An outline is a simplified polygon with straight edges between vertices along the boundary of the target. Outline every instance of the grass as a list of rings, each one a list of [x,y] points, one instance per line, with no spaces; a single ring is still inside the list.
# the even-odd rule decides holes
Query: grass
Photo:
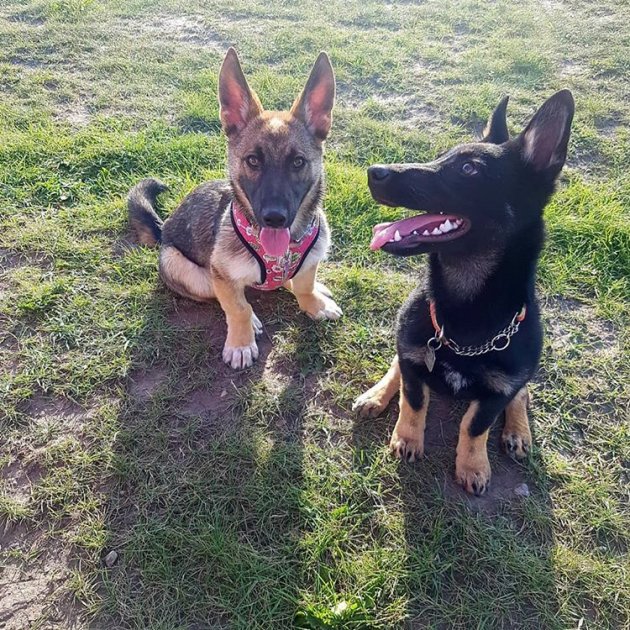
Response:
[[[110,0],[7,0],[1,4],[0,105],[0,516],[1,618],[9,627],[229,628],[513,628],[626,628],[630,626],[629,477],[630,162],[627,5],[611,2],[362,2],[294,3],[250,1]],[[576,93],[577,112],[566,174],[547,212],[548,241],[538,274],[548,336],[531,412],[536,449],[525,466],[510,464],[492,441],[490,450],[497,483],[488,500],[467,499],[451,482],[457,410],[438,407],[433,420],[444,434],[413,468],[391,460],[385,448],[396,410],[372,423],[357,422],[350,410],[353,399],[383,373],[392,355],[392,328],[397,308],[423,271],[423,260],[396,260],[367,250],[371,225],[396,214],[373,203],[364,184],[366,166],[377,161],[425,160],[478,131],[502,94],[510,93],[510,128],[515,134],[543,98],[565,85]],[[267,331],[256,368],[233,375],[219,361],[225,326],[218,306],[196,306],[167,292],[157,280],[155,251],[126,246],[125,193],[141,177],[157,175],[172,187],[162,203],[167,212],[197,183],[224,173],[225,143],[218,124],[216,75],[223,52],[232,43],[239,47],[247,74],[267,107],[288,107],[320,48],[330,51],[340,92],[326,160],[329,188],[325,204],[334,232],[334,248],[322,274],[345,311],[343,321],[315,325],[300,315],[290,295],[250,295]],[[511,490],[521,480],[529,485],[531,497],[516,500]],[[103,562],[111,549],[119,555],[112,567]]]

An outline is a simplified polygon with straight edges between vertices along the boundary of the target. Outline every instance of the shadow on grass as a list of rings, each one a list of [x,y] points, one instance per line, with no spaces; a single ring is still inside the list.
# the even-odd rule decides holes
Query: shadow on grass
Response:
[[[550,499],[546,489],[545,466],[536,452],[531,464],[522,465],[499,452],[499,437],[503,422],[502,417],[495,423],[488,444],[493,476],[489,491],[480,499],[469,495],[454,482],[454,464],[459,422],[467,406],[432,394],[425,436],[425,458],[413,465],[400,463],[393,491],[401,496],[404,515],[404,539],[399,542],[406,547],[405,573],[401,582],[406,606],[404,627],[413,628],[511,628],[515,627],[548,628],[565,627],[560,619],[555,590],[552,550],[554,546]],[[383,418],[355,422],[353,441],[357,449],[378,449],[388,442],[398,413],[398,404],[392,404]],[[526,486],[529,497],[519,496]]]
[[[128,383],[129,404],[121,416],[117,466],[118,478],[108,506],[109,549],[119,550],[115,566],[103,572],[104,619],[121,627],[152,628],[214,628],[291,627],[299,588],[300,497],[302,486],[302,421],[307,397],[293,366],[284,365],[271,356],[273,335],[285,327],[284,312],[300,318],[293,296],[255,293],[248,295],[266,330],[259,342],[260,358],[253,368],[236,373],[221,362],[221,350],[225,337],[225,317],[217,303],[199,305],[173,296],[156,293],[148,312],[159,314],[146,324],[147,347]],[[173,307],[164,306],[169,298]]]

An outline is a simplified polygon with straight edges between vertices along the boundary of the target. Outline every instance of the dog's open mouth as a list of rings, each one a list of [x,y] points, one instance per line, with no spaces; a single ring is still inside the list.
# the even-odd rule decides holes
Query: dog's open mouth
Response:
[[[455,215],[435,214],[423,214],[394,222],[377,224],[373,229],[373,237],[369,248],[373,250],[378,250],[389,244],[398,245],[402,247],[410,247],[422,243],[435,243],[449,241],[460,237],[470,229],[470,224],[467,219]]]

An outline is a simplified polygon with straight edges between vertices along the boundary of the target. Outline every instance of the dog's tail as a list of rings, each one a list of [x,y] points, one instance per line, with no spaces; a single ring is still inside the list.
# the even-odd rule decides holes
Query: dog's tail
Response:
[[[128,195],[128,204],[129,222],[139,242],[144,245],[154,246],[161,241],[163,221],[156,212],[155,208],[157,196],[169,188],[157,179],[149,178],[141,181],[132,188]]]

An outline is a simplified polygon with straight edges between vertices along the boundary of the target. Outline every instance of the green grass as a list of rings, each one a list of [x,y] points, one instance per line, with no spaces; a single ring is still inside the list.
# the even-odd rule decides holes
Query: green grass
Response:
[[[628,98],[629,10],[625,3],[428,1],[423,3],[313,2],[130,0],[7,0],[0,5],[0,86],[0,431],[0,567],[4,584],[0,615],[11,627],[225,628],[626,628],[630,626],[630,477],[630,326],[630,105]],[[546,212],[548,239],[538,278],[548,338],[530,412],[536,449],[525,466],[511,466],[492,440],[489,454],[498,479],[526,480],[533,495],[520,500],[496,487],[485,501],[466,499],[452,483],[454,411],[446,414],[443,439],[413,468],[391,460],[385,448],[395,412],[371,423],[359,422],[350,411],[353,399],[383,373],[393,353],[392,328],[398,306],[423,272],[423,260],[398,260],[368,251],[372,224],[397,215],[373,203],[364,181],[369,163],[427,159],[478,132],[501,95],[510,94],[509,125],[515,134],[544,98],[565,85],[575,91],[577,110],[568,163],[560,188]],[[253,370],[233,375],[220,362],[225,320],[217,306],[199,307],[171,295],[157,280],[155,251],[126,246],[125,193],[139,178],[156,175],[171,186],[162,203],[167,213],[196,183],[224,174],[225,144],[218,122],[216,77],[222,55],[229,44],[237,44],[247,74],[267,107],[288,107],[320,49],[329,50],[338,78],[338,102],[326,159],[328,182],[326,207],[334,232],[333,254],[321,273],[346,313],[339,323],[314,324],[298,313],[291,295],[251,296],[266,329],[261,359]],[[119,554],[112,568],[103,562],[111,549]]]

